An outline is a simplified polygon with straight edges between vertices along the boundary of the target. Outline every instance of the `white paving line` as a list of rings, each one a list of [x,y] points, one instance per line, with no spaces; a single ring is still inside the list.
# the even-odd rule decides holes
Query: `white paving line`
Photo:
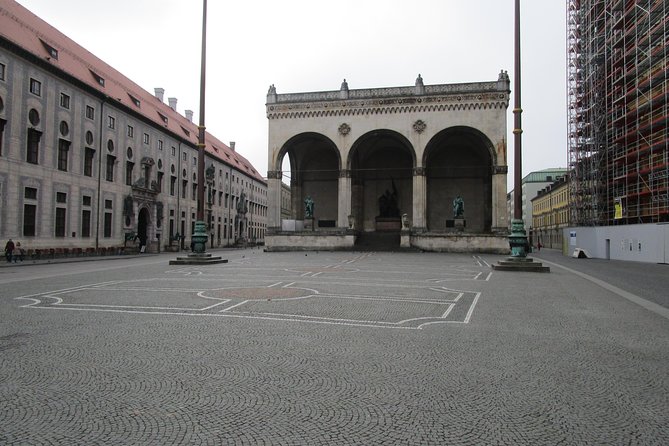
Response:
[[[598,285],[607,290],[623,298],[663,317],[669,320],[669,309],[629,292],[589,275],[553,262],[541,259],[543,262],[562,269],[579,276]]]

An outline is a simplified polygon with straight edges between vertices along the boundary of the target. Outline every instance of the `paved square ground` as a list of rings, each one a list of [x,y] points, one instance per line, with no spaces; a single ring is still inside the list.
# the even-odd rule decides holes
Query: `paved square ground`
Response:
[[[669,320],[559,267],[549,274],[493,272],[489,265],[499,257],[459,254],[395,253],[266,253],[256,250],[223,252],[231,263],[201,267],[172,267],[167,255],[108,261],[32,266],[0,270],[2,322],[0,326],[0,444],[542,444],[669,444]]]

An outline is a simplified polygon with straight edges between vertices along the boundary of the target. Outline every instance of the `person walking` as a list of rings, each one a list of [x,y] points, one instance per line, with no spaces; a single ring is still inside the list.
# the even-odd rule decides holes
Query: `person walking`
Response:
[[[10,237],[5,246],[5,256],[8,263],[11,263],[13,252],[15,246],[14,243]]]
[[[24,252],[21,246],[21,242],[16,242],[15,246],[13,250],[12,257],[14,263],[17,263],[17,259],[23,262]]]

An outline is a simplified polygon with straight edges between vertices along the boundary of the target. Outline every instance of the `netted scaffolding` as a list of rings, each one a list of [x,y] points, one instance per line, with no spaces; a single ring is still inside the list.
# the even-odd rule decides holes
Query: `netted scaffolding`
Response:
[[[567,0],[568,118],[568,143],[570,171],[570,219],[572,225],[604,225],[669,221],[669,142],[667,126],[668,116],[668,47],[669,3],[664,0]]]

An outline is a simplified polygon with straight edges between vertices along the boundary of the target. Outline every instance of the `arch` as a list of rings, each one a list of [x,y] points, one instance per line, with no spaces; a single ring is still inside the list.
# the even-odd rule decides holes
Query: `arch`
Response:
[[[453,200],[458,196],[463,198],[465,205],[464,215],[467,232],[490,232],[492,225],[492,173],[496,160],[494,147],[488,138],[480,131],[474,128],[465,126],[457,126],[445,129],[436,134],[427,144],[423,158],[426,175],[426,222],[428,230],[433,231],[449,230],[449,222],[453,222]]]
[[[314,220],[323,222],[327,221],[329,225],[337,221],[338,213],[338,181],[341,168],[341,154],[335,143],[327,137],[319,133],[313,132],[305,132],[294,136],[285,142],[274,161],[275,170],[282,171],[283,158],[287,155],[290,162],[290,174],[282,176],[283,181],[289,180],[291,191],[291,207],[290,214],[292,219],[304,219],[304,200],[310,196],[314,203]]]
[[[416,155],[414,147],[408,139],[398,132],[387,129],[378,129],[366,133],[357,139],[352,146],[346,164],[351,176],[351,213],[356,227],[366,232],[400,229],[400,215],[406,214],[411,218],[413,211],[413,171],[416,164]],[[381,221],[387,218],[393,219],[391,223]]]

